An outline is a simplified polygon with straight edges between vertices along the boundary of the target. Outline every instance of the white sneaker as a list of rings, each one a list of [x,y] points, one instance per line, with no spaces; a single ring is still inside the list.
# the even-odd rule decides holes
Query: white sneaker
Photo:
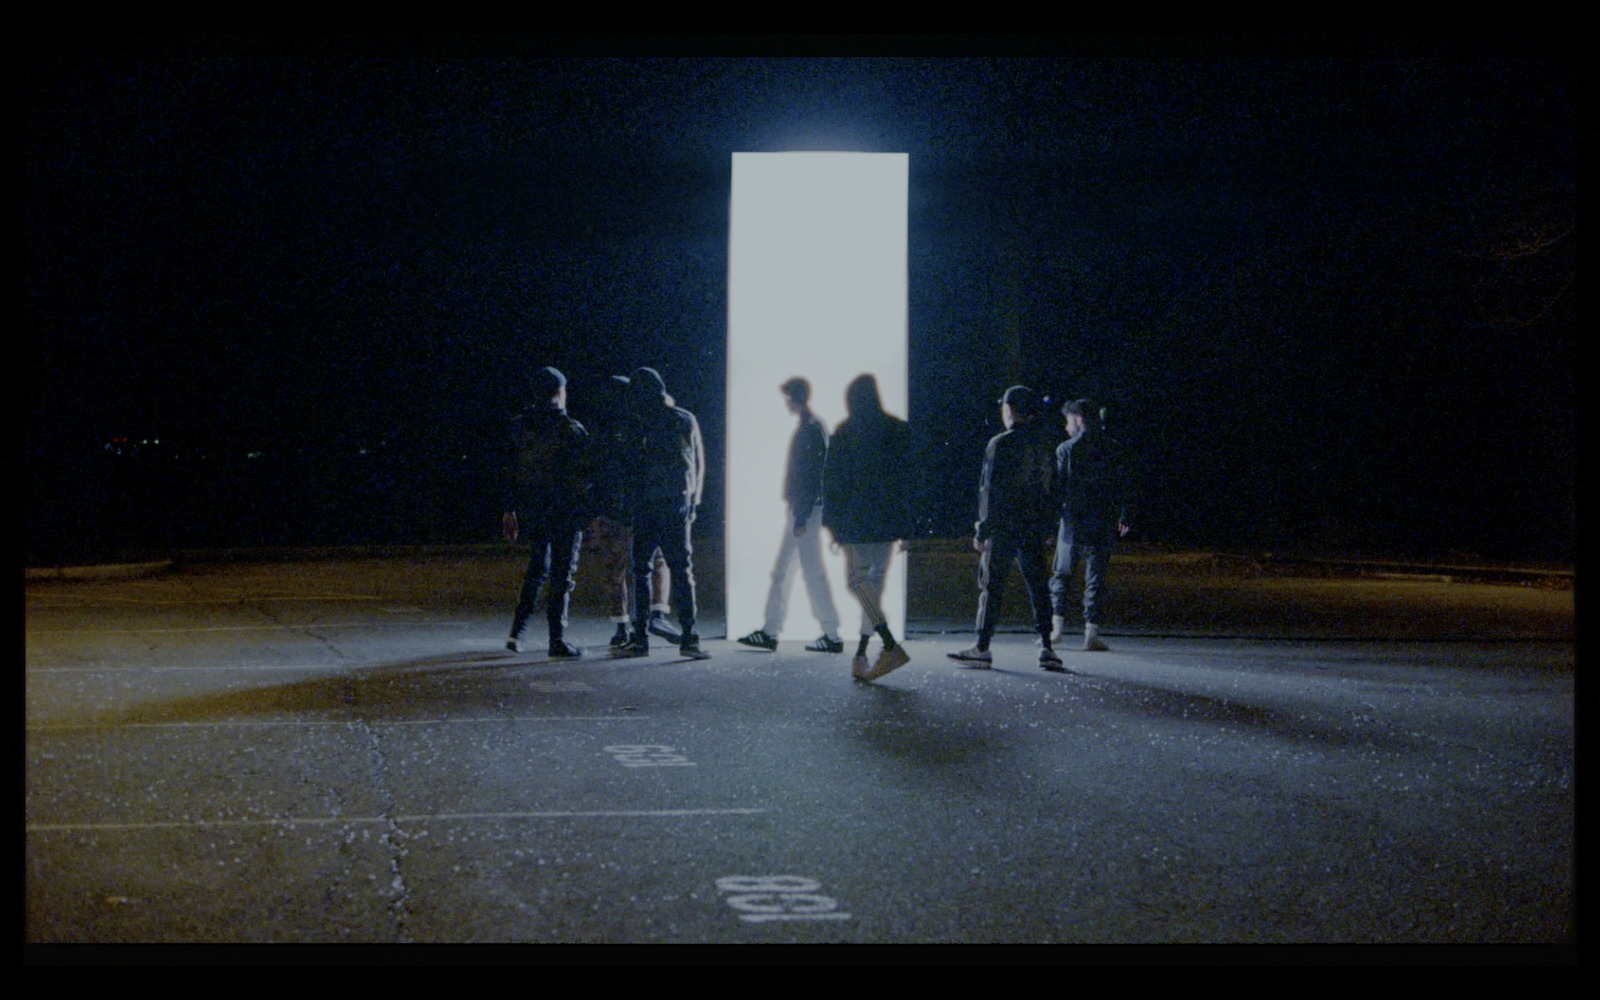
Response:
[[[1109,647],[1099,639],[1097,632],[1097,626],[1092,624],[1086,624],[1085,628],[1083,648],[1086,651],[1108,651]]]
[[[968,649],[947,654],[948,657],[969,668],[982,669],[990,669],[992,662],[991,651],[974,646]]]

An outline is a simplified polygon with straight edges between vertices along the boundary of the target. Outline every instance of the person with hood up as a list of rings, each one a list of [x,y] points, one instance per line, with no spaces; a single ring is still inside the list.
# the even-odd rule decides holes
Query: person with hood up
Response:
[[[620,649],[630,641],[633,606],[632,532],[624,492],[624,475],[630,466],[629,441],[629,377],[615,374],[605,381],[600,424],[596,438],[595,510],[599,511],[589,523],[584,548],[598,552],[607,585],[611,621],[616,627],[609,646]],[[659,549],[653,555],[651,576],[649,632],[675,645],[682,637],[666,616],[670,611],[671,575]]]
[[[824,468],[822,522],[846,553],[848,586],[861,604],[863,613],[858,647],[852,665],[852,676],[863,681],[874,680],[909,662],[909,656],[890,633],[881,605],[882,586],[896,541],[903,551],[915,528],[910,485],[906,478],[913,465],[911,434],[907,422],[884,412],[874,375],[862,374],[850,383],[846,392],[847,418],[838,425],[830,439]],[[884,644],[875,662],[868,662],[865,651],[874,632]]]
[[[696,631],[696,602],[692,558],[691,528],[704,491],[706,470],[703,441],[696,417],[668,396],[662,376],[653,368],[641,367],[632,374],[622,474],[625,501],[632,523],[633,566],[636,577],[633,630],[629,642],[618,651],[621,656],[648,656],[650,602],[642,598],[650,593],[653,557],[658,547],[674,578],[671,588],[672,602],[680,624],[679,653],[687,659],[705,659],[711,655],[701,649]]]

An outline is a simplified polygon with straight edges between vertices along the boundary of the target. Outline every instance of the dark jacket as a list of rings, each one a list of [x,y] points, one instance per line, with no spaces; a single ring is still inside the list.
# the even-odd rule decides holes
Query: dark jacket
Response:
[[[670,506],[685,516],[692,516],[702,499],[706,472],[703,442],[697,420],[688,410],[669,404],[663,395],[658,402],[649,398],[635,411],[628,439],[626,483],[626,497],[633,505]]]
[[[996,537],[1017,537],[1024,534],[1044,535],[1054,532],[1058,514],[1058,500],[1054,493],[1057,439],[1053,426],[1047,420],[1035,418],[1018,424],[991,439],[987,445],[980,483],[978,519],[975,524],[975,539],[980,542]]]
[[[851,384],[846,396],[848,416],[830,437],[824,470],[822,519],[840,545],[890,542],[914,536],[912,493],[914,471],[911,435],[908,423],[883,412],[874,379],[864,375]]]
[[[513,419],[511,452],[503,472],[505,510],[519,512],[524,519],[547,518],[554,521],[586,519],[591,476],[589,438],[585,428],[562,409],[548,402],[527,407]]]
[[[1126,479],[1115,440],[1104,435],[1098,427],[1087,426],[1080,434],[1061,443],[1056,450],[1057,489],[1062,527],[1074,542],[1090,545],[1110,545],[1118,538],[1118,522],[1128,519]]]
[[[828,447],[826,433],[821,422],[808,410],[802,410],[799,425],[791,441],[784,488],[784,497],[791,507],[797,524],[804,524],[815,505],[821,501],[824,470]]]

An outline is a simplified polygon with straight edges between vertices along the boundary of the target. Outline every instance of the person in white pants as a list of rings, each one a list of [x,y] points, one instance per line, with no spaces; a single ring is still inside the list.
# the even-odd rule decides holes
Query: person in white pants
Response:
[[[763,627],[737,640],[743,645],[775,651],[787,613],[789,595],[796,569],[803,573],[812,611],[823,629],[821,637],[804,648],[811,651],[837,653],[844,651],[838,632],[839,618],[828,583],[821,545],[822,479],[827,449],[826,430],[808,407],[810,387],[806,380],[795,376],[780,386],[790,411],[799,417],[799,424],[790,446],[785,486],[790,513],[772,575]]]

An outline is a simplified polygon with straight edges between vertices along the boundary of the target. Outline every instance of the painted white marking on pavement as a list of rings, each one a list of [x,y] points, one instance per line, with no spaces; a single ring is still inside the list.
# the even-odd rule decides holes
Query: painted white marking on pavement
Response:
[[[170,666],[132,665],[81,667],[42,667],[25,669],[26,674],[84,673],[125,673],[131,671],[162,672],[202,671],[245,672],[281,670],[293,670],[312,671],[318,670],[337,671],[361,669],[361,665],[343,664],[296,665],[275,665],[266,664],[257,666],[219,665]]]
[[[104,596],[76,598],[70,601],[47,601],[31,600],[27,602],[28,609],[50,609],[77,608],[92,604],[117,603],[144,606],[184,605],[193,604],[237,604],[259,601],[372,601],[383,599],[375,595],[349,595],[341,594],[304,596],[267,594],[263,595],[241,595],[232,597],[176,599],[144,599],[124,597]]]
[[[850,913],[838,911],[838,902],[831,897],[815,893],[822,886],[819,880],[805,876],[783,875],[763,876],[731,876],[719,878],[715,882],[718,892],[728,893],[724,901],[739,914],[741,920],[753,923],[810,920],[844,920],[852,918]]]
[[[301,630],[339,628],[406,629],[431,626],[442,627],[481,627],[481,623],[465,622],[419,622],[391,623],[374,621],[351,623],[309,623],[293,625],[220,626],[213,627],[169,628],[83,629],[45,629],[25,628],[28,634],[125,635],[164,633],[217,632],[267,630]]]
[[[676,751],[675,747],[660,745],[615,745],[601,748],[603,752],[614,754],[615,759],[625,767],[698,766]]]
[[[370,670],[383,664],[354,664],[342,661],[342,664],[260,664],[256,666],[243,666],[239,664],[195,664],[191,666],[173,667],[151,666],[147,664],[119,664],[113,667],[29,667],[21,671],[25,674],[125,674],[131,670],[145,670],[151,674],[159,674],[165,670],[221,670],[230,674],[249,674],[255,670]],[[481,667],[496,666],[519,667],[537,667],[543,665],[538,661],[515,661],[508,656],[497,656],[492,659],[461,659],[449,662],[437,662],[420,667],[425,670],[443,667]],[[591,690],[579,680],[534,680],[531,684],[535,690],[558,691]]]
[[[393,816],[272,818],[256,820],[168,821],[130,823],[26,824],[26,832],[64,832],[229,827],[260,827],[355,824],[381,824],[405,822],[563,818],[664,818],[730,815],[753,815],[767,813],[765,808],[706,808],[700,809],[616,810],[569,810],[468,813],[414,814]]]
[[[619,716],[549,716],[527,717],[478,717],[455,719],[397,720],[330,720],[324,721],[310,720],[258,721],[234,720],[207,722],[111,723],[41,723],[25,726],[27,731],[88,729],[260,727],[305,727],[328,726],[363,727],[480,724],[487,723],[579,721],[628,721],[651,718],[643,715],[630,714]]]

